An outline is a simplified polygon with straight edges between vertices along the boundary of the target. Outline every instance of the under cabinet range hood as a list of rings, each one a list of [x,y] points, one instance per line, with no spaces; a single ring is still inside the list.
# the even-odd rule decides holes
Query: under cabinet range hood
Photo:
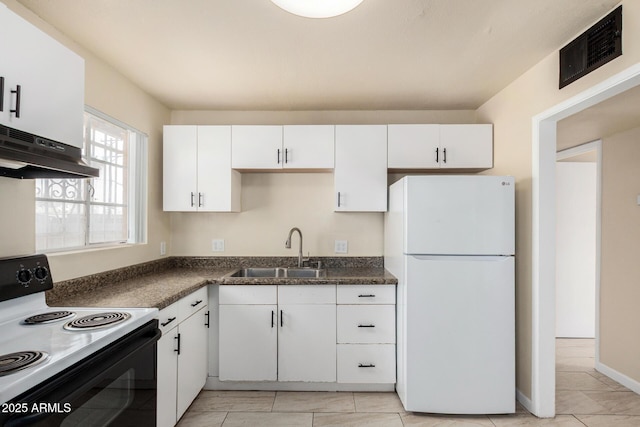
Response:
[[[99,169],[91,167],[84,163],[81,157],[81,149],[77,147],[55,141],[15,129],[0,125],[0,177],[7,177],[23,179],[46,178],[90,178],[99,176]]]

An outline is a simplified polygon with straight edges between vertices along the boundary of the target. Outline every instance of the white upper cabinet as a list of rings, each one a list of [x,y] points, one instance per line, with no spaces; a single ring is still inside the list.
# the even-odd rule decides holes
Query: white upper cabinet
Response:
[[[335,125],[288,125],[283,127],[283,140],[284,160],[281,166],[285,169],[334,169],[334,153]]]
[[[388,125],[388,169],[485,169],[493,167],[493,151],[492,124],[465,124],[443,125],[434,124],[422,125],[410,124],[406,125]]]
[[[283,160],[282,144],[283,132],[283,126],[232,126],[232,167],[235,169],[281,169]]]
[[[74,146],[82,148],[83,140],[84,85],[84,60],[79,56],[10,10],[4,5],[0,3],[0,23],[3,33],[3,41],[0,45],[0,55],[3,59],[0,68],[0,86],[3,90],[0,94],[0,124]]]
[[[371,211],[384,212],[387,208],[387,125],[336,125],[334,182],[335,192],[335,211]]]
[[[334,125],[288,125],[286,126],[232,126],[232,162],[233,168],[247,170],[308,169],[332,169],[334,162]]]
[[[241,175],[231,169],[231,126],[164,126],[163,145],[163,210],[168,211],[232,211],[237,213],[240,209]]]

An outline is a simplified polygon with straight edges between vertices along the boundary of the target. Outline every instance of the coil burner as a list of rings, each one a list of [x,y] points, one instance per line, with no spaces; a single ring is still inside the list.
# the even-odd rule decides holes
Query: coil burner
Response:
[[[48,357],[47,353],[38,351],[21,351],[0,356],[0,377],[3,376],[8,375],[26,368],[34,366],[44,361]]]
[[[31,325],[43,324],[50,323],[63,320],[67,320],[75,316],[75,313],[68,311],[53,311],[55,312],[50,312],[38,314],[33,316],[29,317],[23,321],[24,324]]]
[[[64,329],[71,330],[87,330],[108,327],[127,320],[130,316],[130,314],[122,312],[106,312],[102,313],[99,313],[86,316],[75,319],[68,322],[64,325]]]

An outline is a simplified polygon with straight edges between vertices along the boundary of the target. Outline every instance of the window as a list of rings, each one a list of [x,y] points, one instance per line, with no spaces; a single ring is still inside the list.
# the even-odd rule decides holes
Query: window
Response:
[[[146,239],[146,135],[93,109],[87,108],[84,117],[84,135],[83,158],[86,163],[100,170],[100,177],[90,179],[36,179],[36,250],[44,251],[78,249],[100,245],[112,245],[128,243],[143,243]]]

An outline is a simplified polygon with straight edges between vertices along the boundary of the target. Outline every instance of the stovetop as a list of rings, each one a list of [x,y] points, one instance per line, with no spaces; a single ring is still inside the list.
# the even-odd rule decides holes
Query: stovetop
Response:
[[[32,277],[36,261],[40,267],[48,269],[47,259],[40,256],[20,260],[21,269],[8,273],[9,264],[13,270],[16,266],[11,262],[4,259],[0,261],[0,356],[21,352],[41,352],[45,354],[44,360],[37,364],[0,377],[0,404],[8,401],[119,339],[157,317],[158,310],[154,308],[101,308],[71,307],[57,308],[47,306],[43,289],[52,284],[49,272],[46,280],[25,284],[16,280],[20,278],[20,271],[30,270]],[[95,329],[70,330],[64,327],[68,322],[81,319],[86,316],[98,318],[98,323],[103,323],[114,313],[121,313],[123,320]],[[72,317],[40,324],[26,324],[25,319],[31,316],[52,313],[58,311],[69,311],[75,313]],[[16,296],[21,293],[26,295]]]

